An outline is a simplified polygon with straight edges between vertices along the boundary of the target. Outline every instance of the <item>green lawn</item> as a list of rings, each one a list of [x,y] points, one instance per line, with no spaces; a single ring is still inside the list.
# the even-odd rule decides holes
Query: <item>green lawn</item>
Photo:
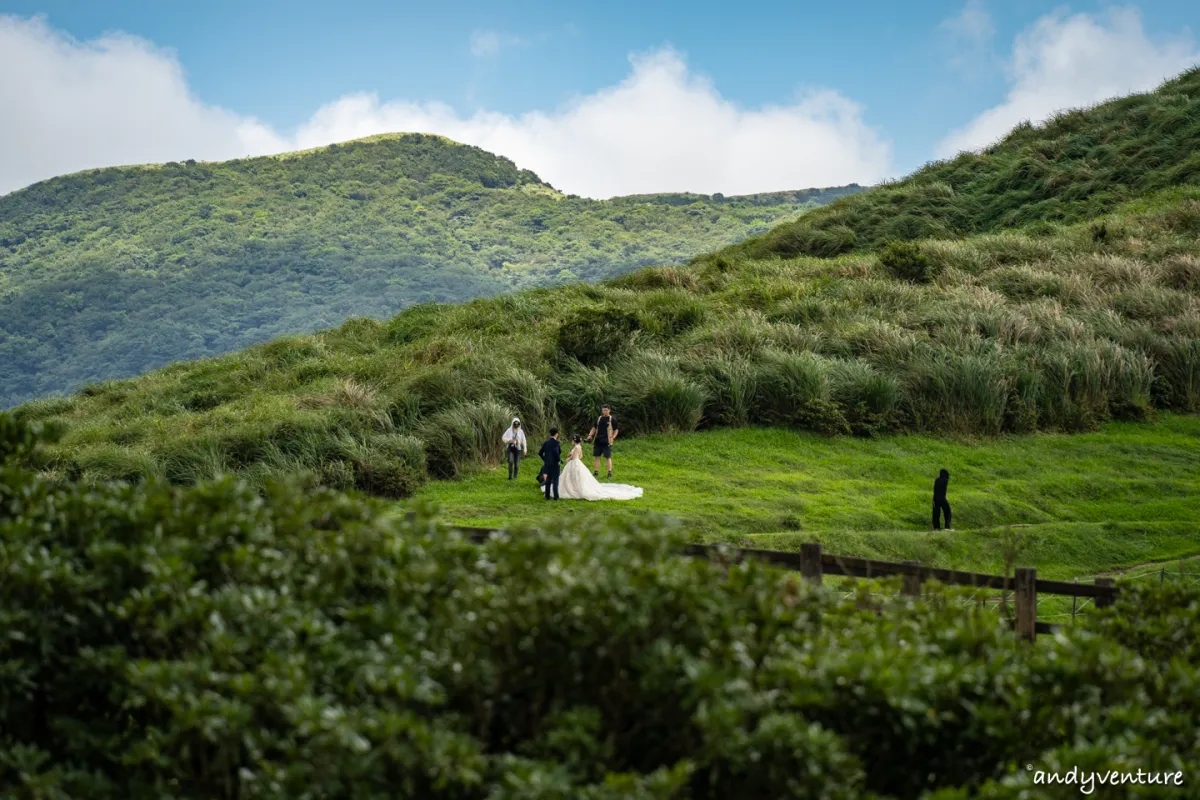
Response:
[[[1157,423],[1111,423],[1098,432],[1080,435],[1041,435],[980,440],[898,436],[875,440],[824,437],[780,429],[726,429],[688,435],[639,437],[619,441],[615,451],[615,480],[645,487],[645,497],[632,502],[544,502],[537,493],[536,459],[525,464],[518,482],[508,482],[502,465],[454,481],[430,483],[416,498],[438,505],[447,519],[458,524],[495,527],[590,515],[633,516],[660,513],[680,520],[701,541],[721,540],[774,549],[797,549],[802,541],[820,541],[830,553],[900,560],[911,558],[942,566],[1004,572],[1006,559],[1034,566],[1046,577],[1078,577],[1200,553],[1200,416],[1162,415]],[[942,466],[952,473],[949,493],[956,531],[936,534],[929,530],[931,483]]]

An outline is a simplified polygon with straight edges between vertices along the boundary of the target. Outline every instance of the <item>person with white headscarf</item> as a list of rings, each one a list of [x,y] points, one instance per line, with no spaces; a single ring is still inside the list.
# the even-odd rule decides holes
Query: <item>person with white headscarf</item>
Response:
[[[514,417],[511,426],[505,430],[502,440],[506,446],[506,459],[508,467],[508,479],[513,480],[517,478],[521,456],[528,456],[526,435],[522,429],[519,418]]]

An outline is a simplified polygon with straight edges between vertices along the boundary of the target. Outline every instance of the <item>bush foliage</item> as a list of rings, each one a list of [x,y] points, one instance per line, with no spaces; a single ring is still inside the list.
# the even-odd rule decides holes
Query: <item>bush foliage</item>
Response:
[[[880,262],[893,277],[913,283],[929,283],[937,275],[935,266],[916,244],[905,242],[890,242],[879,255]]]
[[[916,798],[937,790],[958,798],[981,787],[993,798],[1030,790],[1025,763],[1047,769],[1128,765],[1195,776],[1200,591],[1179,586],[1125,591],[1114,609],[1032,647],[1018,642],[996,614],[932,586],[925,600],[844,600],[835,592],[799,585],[795,577],[751,562],[728,568],[675,555],[687,534],[655,523],[581,524],[539,533],[518,531],[483,546],[471,545],[424,514],[400,522],[367,499],[273,483],[262,493],[229,477],[183,489],[156,482],[88,486],[45,478],[8,463],[0,473],[0,794],[43,798],[94,797],[727,798],[731,797]],[[5,441],[25,426],[3,423]]]

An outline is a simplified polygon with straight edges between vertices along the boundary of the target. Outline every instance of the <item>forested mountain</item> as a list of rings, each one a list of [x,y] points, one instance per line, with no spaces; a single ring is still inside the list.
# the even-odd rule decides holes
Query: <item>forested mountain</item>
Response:
[[[1200,411],[1200,191],[1193,168],[1200,150],[1200,72],[1193,71],[1153,92],[1062,116],[1041,127],[1019,129],[992,150],[931,167],[906,180],[839,200],[756,239],[685,266],[641,270],[596,286],[580,284],[452,305],[432,303],[409,309],[388,322],[354,320],[315,335],[282,339],[216,359],[170,367],[136,379],[92,387],[74,397],[32,403],[17,411],[22,418],[63,422],[69,431],[41,466],[49,473],[89,479],[158,477],[188,484],[230,470],[258,479],[302,472],[327,485],[403,497],[429,476],[444,477],[498,457],[497,433],[517,411],[535,432],[556,423],[585,431],[600,401],[616,403],[627,434],[721,426],[778,425],[869,436],[889,431],[936,431],[983,435],[1040,430],[1081,431],[1110,418],[1146,419],[1158,410]],[[840,229],[855,240],[854,251],[825,259],[801,246]],[[535,183],[511,191],[549,192]],[[907,218],[913,230],[890,227]],[[630,200],[611,207],[639,209]]]
[[[89,382],[135,375],[174,361],[212,356],[284,334],[308,332],[335,325],[352,316],[389,317],[415,302],[461,300],[578,279],[601,280],[647,265],[673,264],[757,232],[859,187],[733,197],[669,194],[595,201],[563,194],[505,158],[433,135],[388,135],[293,154],[216,163],[186,163],[94,170],[46,181],[0,198],[0,407]]]

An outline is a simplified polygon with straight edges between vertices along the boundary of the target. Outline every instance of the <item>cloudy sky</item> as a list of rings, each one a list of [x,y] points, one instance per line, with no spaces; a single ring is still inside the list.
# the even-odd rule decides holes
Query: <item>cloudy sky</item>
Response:
[[[52,176],[93,167],[187,159],[216,160],[305,148],[382,132],[431,131],[508,156],[563,191],[594,197],[660,191],[743,193],[877,181],[906,173],[927,161],[989,144],[1022,119],[1042,120],[1054,111],[1146,89],[1200,62],[1194,28],[1200,19],[1196,0],[1141,0],[1141,4],[1047,3],[1030,0],[844,0],[840,3],[744,0],[737,12],[729,2],[609,2],[582,4],[542,2],[409,2],[405,0],[345,0],[337,4],[281,0],[0,0],[0,194]]]

